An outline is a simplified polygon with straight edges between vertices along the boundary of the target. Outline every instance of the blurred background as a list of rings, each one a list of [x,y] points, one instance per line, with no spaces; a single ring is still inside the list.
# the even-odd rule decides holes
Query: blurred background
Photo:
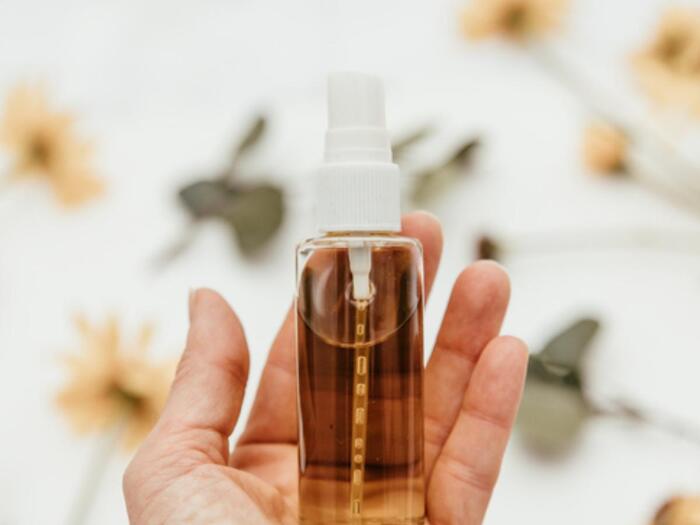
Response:
[[[333,70],[360,70],[383,76],[390,123],[404,177],[404,209],[426,208],[444,221],[446,248],[426,318],[430,348],[453,281],[460,269],[478,257],[495,258],[508,268],[512,281],[512,302],[503,331],[525,338],[534,354],[523,409],[487,518],[487,524],[700,523],[700,380],[700,2],[559,0],[321,1],[67,1],[5,0],[0,3],[0,455],[0,524],[125,524],[120,478],[133,450],[157,416],[187,331],[187,290],[206,285],[222,292],[245,324],[252,360],[250,392],[254,391],[268,347],[294,293],[294,244],[313,233],[312,172],[320,159],[325,121],[325,74]]]

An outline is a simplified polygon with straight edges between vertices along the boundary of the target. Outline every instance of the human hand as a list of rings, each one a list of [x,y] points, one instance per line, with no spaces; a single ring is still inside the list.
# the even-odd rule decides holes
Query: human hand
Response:
[[[161,418],[132,461],[124,475],[124,492],[131,525],[181,524],[224,525],[296,524],[297,509],[296,375],[293,315],[289,313],[272,345],[247,425],[234,449],[229,453],[229,437],[238,420],[247,380],[249,357],[242,326],[233,311],[217,293],[202,288],[190,296],[190,331],[171,391]],[[520,339],[498,336],[509,298],[509,279],[496,263],[477,262],[462,272],[456,281],[424,377],[425,457],[427,489],[427,521],[432,525],[477,525],[482,522],[491,495],[521,396],[527,364],[527,351]],[[423,244],[426,288],[429,292],[440,260],[442,240],[439,222],[425,213],[415,213],[403,218],[403,234],[416,238]]]

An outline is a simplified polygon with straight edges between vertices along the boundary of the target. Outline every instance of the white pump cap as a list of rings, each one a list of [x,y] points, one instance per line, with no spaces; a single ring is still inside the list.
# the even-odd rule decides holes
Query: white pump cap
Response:
[[[324,161],[317,175],[318,179],[316,200],[318,229],[323,232],[378,231],[400,231],[400,219],[399,168],[392,161],[390,138],[385,123],[384,95],[381,80],[373,76],[356,73],[333,73],[328,78],[328,123]]]

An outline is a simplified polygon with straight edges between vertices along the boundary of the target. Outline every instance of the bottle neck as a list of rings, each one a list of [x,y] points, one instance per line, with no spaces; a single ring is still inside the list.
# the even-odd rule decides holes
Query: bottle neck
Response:
[[[399,174],[398,166],[390,162],[344,162],[340,163],[325,163],[318,170],[316,182],[316,218],[318,230],[322,232],[346,231],[351,232],[398,232],[401,228]]]

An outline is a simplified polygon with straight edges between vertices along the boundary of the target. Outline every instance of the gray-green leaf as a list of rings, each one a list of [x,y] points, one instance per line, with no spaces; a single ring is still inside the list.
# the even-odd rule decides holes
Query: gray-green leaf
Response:
[[[267,243],[280,227],[284,214],[284,205],[283,194],[280,188],[269,184],[262,184],[239,190],[234,199],[229,202],[226,208],[222,213],[222,217],[233,229],[241,251],[245,254],[250,255]]]
[[[262,137],[267,127],[267,119],[262,115],[258,115],[254,120],[239,142],[235,146],[232,157],[232,165],[235,166],[243,155],[247,153],[251,148],[257,144]]]
[[[541,453],[551,455],[563,452],[575,441],[587,416],[591,414],[590,408],[584,395],[581,365],[587,348],[599,328],[599,322],[593,319],[583,318],[576,321],[552,338],[540,352],[530,356],[526,385],[518,418],[518,432],[524,439],[527,445]]]
[[[419,142],[423,140],[433,133],[434,129],[432,125],[425,125],[402,137],[392,144],[393,161],[398,163],[402,156],[404,156],[409,149]]]
[[[586,351],[599,328],[599,322],[594,319],[584,318],[576,321],[549,341],[538,355],[544,364],[553,374],[565,374],[572,370],[579,372],[581,364]]]
[[[528,377],[517,421],[517,430],[527,446],[539,453],[550,456],[563,453],[575,442],[589,413],[587,404],[580,390],[570,388],[562,384],[553,383],[542,381],[534,377]]]
[[[225,207],[234,193],[223,180],[201,180],[190,184],[180,189],[178,193],[178,197],[190,213],[194,219],[199,219],[218,216]]]
[[[480,143],[479,139],[477,138],[468,141],[455,150],[447,160],[444,165],[445,168],[450,167],[457,169],[461,168],[469,162],[475,150],[479,147]]]
[[[423,205],[445,192],[457,181],[465,175],[468,162],[479,143],[478,139],[472,139],[462,145],[449,155],[446,160],[436,166],[425,170],[417,174],[415,178],[411,196],[414,203]]]

